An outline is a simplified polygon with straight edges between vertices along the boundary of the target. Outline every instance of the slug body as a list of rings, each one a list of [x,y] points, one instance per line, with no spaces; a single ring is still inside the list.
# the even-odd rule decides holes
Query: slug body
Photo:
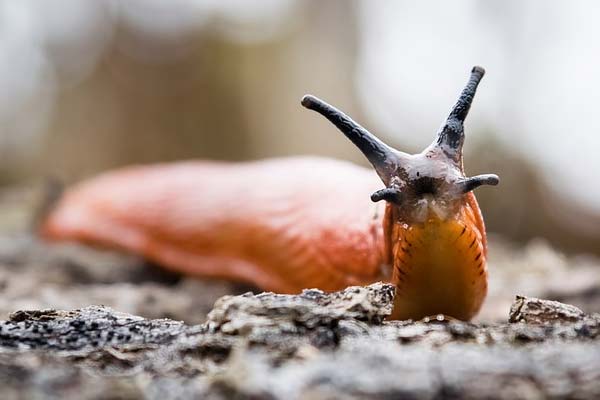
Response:
[[[378,187],[378,179],[372,171],[346,162],[314,157],[297,157],[241,163],[194,161],[135,167],[109,172],[73,187],[64,194],[41,226],[42,236],[52,240],[76,241],[115,248],[142,255],[160,265],[188,275],[227,279],[254,284],[264,290],[286,293],[297,293],[306,288],[318,287],[324,290],[333,290],[385,279],[381,272],[383,245],[382,224],[384,209],[368,200],[370,193]]]
[[[123,249],[140,254],[164,266],[190,275],[231,279],[252,283],[265,290],[291,294],[312,287],[331,291],[385,279],[396,285],[396,295],[392,319],[417,319],[439,313],[469,321],[478,311],[487,293],[486,242],[484,223],[472,190],[481,185],[499,183],[495,174],[465,178],[462,158],[463,124],[478,84],[484,73],[483,68],[475,67],[468,83],[432,145],[419,154],[410,155],[391,148],[334,107],[312,96],[305,96],[302,104],[326,117],[352,141],[373,165],[375,172],[341,161],[303,157],[234,164],[200,161],[131,168],[108,173],[77,186],[66,192],[40,226],[42,236],[50,240],[71,240]]]

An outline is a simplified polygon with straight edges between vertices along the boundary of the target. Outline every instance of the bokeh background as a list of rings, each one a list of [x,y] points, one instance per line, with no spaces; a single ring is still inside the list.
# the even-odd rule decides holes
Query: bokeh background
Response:
[[[47,2],[31,0],[0,0],[0,183],[2,196],[20,202],[20,187],[39,187],[50,177],[70,184],[103,171],[124,165],[196,158],[243,160],[301,154],[316,154],[366,163],[356,149],[326,121],[303,109],[299,103],[302,94],[313,93],[336,105],[393,146],[414,153],[430,143],[466,81],[472,65],[483,65],[487,70],[466,125],[465,161],[468,174],[498,173],[502,185],[477,191],[489,231],[518,247],[545,243],[563,263],[563,256],[600,255],[600,169],[598,119],[600,112],[600,3],[593,1],[441,1],[195,0],[66,0]],[[14,231],[28,216],[23,207],[5,206],[0,210],[4,231]],[[585,279],[600,279],[596,272]]]

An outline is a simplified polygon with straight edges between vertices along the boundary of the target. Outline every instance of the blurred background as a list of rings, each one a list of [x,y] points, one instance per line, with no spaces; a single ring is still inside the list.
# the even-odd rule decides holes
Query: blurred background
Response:
[[[121,165],[199,158],[242,160],[301,154],[314,154],[345,159],[367,165],[357,150],[326,121],[303,109],[298,102],[303,94],[312,92],[344,110],[368,129],[399,149],[416,153],[430,143],[467,80],[472,65],[483,65],[487,70],[466,125],[465,163],[468,174],[498,173],[502,185],[477,191],[489,231],[518,247],[533,243],[551,247],[559,256],[600,255],[600,134],[595,123],[600,112],[600,47],[599,36],[600,2],[519,1],[485,2],[470,0],[447,2],[308,0],[65,0],[49,2],[0,0],[0,181],[3,199],[19,199],[19,188],[35,186],[52,176],[71,183]],[[11,231],[25,218],[21,207],[5,206],[1,210],[4,229]],[[589,275],[598,282],[599,274]]]

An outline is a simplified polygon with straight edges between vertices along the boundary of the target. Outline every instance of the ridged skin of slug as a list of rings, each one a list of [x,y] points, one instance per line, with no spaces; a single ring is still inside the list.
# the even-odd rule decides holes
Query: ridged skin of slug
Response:
[[[441,220],[432,212],[424,223],[405,224],[395,218],[393,208],[388,206],[386,216],[389,235],[388,250],[393,261],[392,281],[397,287],[392,319],[417,319],[438,314],[442,314],[463,320],[469,320],[477,314],[487,294],[487,271],[486,267],[487,247],[484,223],[474,195],[470,192],[465,195],[465,200],[456,218]]]
[[[296,293],[306,288],[333,290],[389,279],[389,273],[382,272],[383,258],[383,206],[374,204],[369,199],[370,194],[380,186],[379,180],[373,171],[345,162],[313,157],[299,157],[243,163],[228,163],[197,161],[127,168],[104,174],[76,186],[66,192],[41,225],[41,235],[50,240],[66,240],[122,249],[139,254],[163,266],[190,275],[219,278],[251,283],[264,290],[286,293]]]

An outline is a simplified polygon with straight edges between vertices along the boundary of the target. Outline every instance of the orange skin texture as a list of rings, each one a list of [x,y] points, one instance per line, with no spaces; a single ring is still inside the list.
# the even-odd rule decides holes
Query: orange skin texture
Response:
[[[352,285],[360,285],[383,279],[380,268],[383,248],[383,233],[380,227],[384,207],[370,203],[369,194],[381,186],[375,172],[344,162],[318,158],[303,157],[260,161],[238,164],[204,161],[195,161],[149,166],[131,167],[104,174],[76,186],[66,192],[41,227],[42,236],[51,240],[69,240],[121,249],[141,255],[161,265],[182,273],[202,277],[221,278],[254,284],[261,289],[283,293],[296,293],[306,288],[316,287],[326,290],[335,290]],[[379,206],[381,216],[375,216]]]
[[[470,192],[465,195],[465,203],[461,206],[457,218],[442,220],[431,214],[425,223],[407,224],[395,222],[394,209],[388,206],[386,216],[388,224],[386,231],[390,240],[388,245],[392,266],[392,281],[397,287],[391,319],[416,319],[437,314],[442,314],[463,320],[469,320],[477,314],[487,294],[487,270],[486,266],[487,248],[484,224],[474,194]]]
[[[441,313],[467,321],[477,313],[486,294],[487,286],[485,229],[474,194],[466,193],[458,216],[444,221],[432,219],[426,223],[408,225],[395,218],[393,206],[370,202],[369,195],[382,186],[374,171],[345,162],[313,157],[299,157],[242,163],[195,161],[127,168],[107,173],[75,186],[65,193],[40,226],[40,234],[50,241],[73,241],[119,249],[138,254],[172,270],[197,277],[219,278],[250,283],[262,289],[282,293],[297,293],[306,288],[318,288],[328,291],[339,290],[352,285],[363,285],[382,280],[392,282],[398,287],[392,319],[418,318]]]

